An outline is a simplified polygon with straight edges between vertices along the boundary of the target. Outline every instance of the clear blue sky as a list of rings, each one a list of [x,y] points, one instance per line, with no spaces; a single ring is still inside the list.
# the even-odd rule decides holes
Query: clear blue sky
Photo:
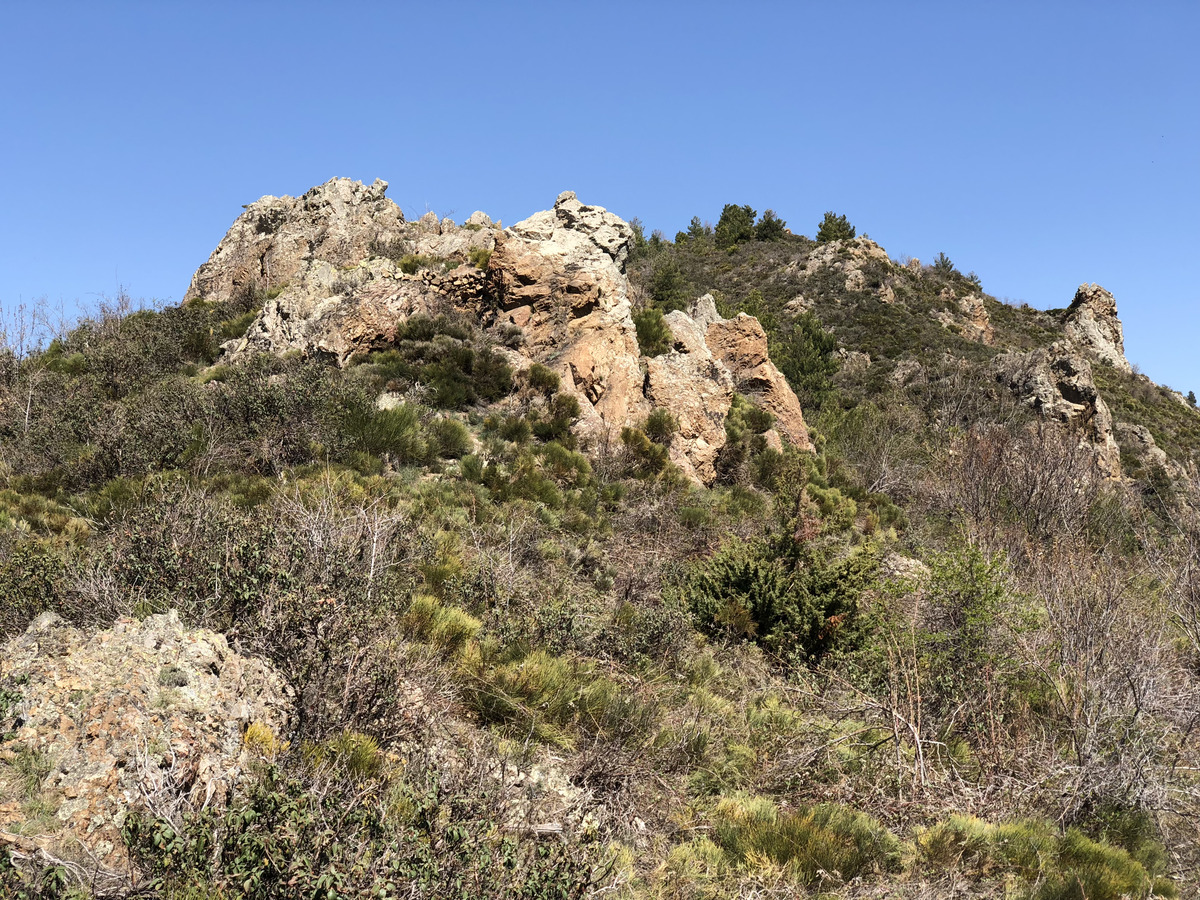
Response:
[[[242,2],[58,3],[6,3],[0,71],[0,305],[46,296],[69,307],[126,288],[135,297],[174,302],[244,205],[264,194],[297,194],[336,175],[390,181],[389,195],[409,214],[432,209],[461,219],[477,208],[510,223],[549,205],[562,189],[672,235],[694,215],[714,220],[728,201],[774,209],[798,232],[811,234],[825,209],[841,212],[890,252],[928,259],[944,250],[962,270],[978,272],[988,292],[1046,307],[1067,305],[1080,282],[1097,281],[1117,295],[1130,359],[1157,381],[1200,392],[1200,3],[574,3],[339,4]]]

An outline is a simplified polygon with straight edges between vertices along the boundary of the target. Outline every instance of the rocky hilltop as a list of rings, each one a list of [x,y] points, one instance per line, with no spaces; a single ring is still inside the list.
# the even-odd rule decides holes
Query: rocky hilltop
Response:
[[[576,429],[590,447],[615,438],[622,427],[642,421],[657,407],[678,416],[679,435],[671,444],[671,459],[691,478],[708,484],[714,477],[714,462],[725,442],[724,423],[736,391],[751,398],[774,416],[776,431],[767,439],[812,448],[800,405],[782,373],[770,361],[765,333],[755,318],[742,314],[727,320],[718,315],[711,298],[699,298],[688,313],[673,311],[668,318],[673,340],[669,351],[649,359],[639,349],[625,265],[635,238],[633,228],[611,212],[581,203],[572,191],[561,194],[553,206],[503,231],[481,211],[461,225],[429,215],[412,224],[384,194],[387,184],[378,180],[371,186],[336,178],[298,198],[265,197],[249,205],[190,283],[187,301],[223,302],[241,292],[260,292],[267,300],[243,336],[222,346],[225,360],[236,361],[256,352],[324,355],[343,367],[357,354],[387,348],[398,327],[413,316],[454,312],[481,323],[499,342],[518,371],[540,362],[559,375],[582,409]]]

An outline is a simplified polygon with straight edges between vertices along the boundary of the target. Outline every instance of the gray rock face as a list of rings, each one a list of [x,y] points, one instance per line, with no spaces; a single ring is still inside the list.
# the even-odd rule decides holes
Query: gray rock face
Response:
[[[961,297],[952,288],[946,288],[940,294],[941,298],[948,303],[949,308],[935,312],[934,316],[943,327],[956,329],[964,338],[991,346],[995,340],[995,333],[982,296],[973,292]]]
[[[496,233],[485,214],[477,213],[472,228],[460,227],[429,212],[416,223],[406,223],[400,209],[384,196],[388,184],[380,180],[369,186],[347,179],[334,179],[297,198],[265,197],[250,206],[236,221],[207,262],[195,273],[185,299],[224,300],[251,289],[269,298],[243,337],[223,345],[226,360],[257,352],[284,352],[291,350],[329,355],[342,365],[353,353],[386,340],[397,324],[415,312],[428,311],[453,293],[458,298],[480,298],[483,284],[483,273],[466,264],[473,250],[491,251]],[[406,253],[431,267],[411,274],[404,274],[396,261]]]
[[[1123,372],[1132,372],[1131,367],[1124,354],[1123,331],[1113,295],[1095,283],[1081,285],[1067,311],[1064,323],[1064,332],[1069,342],[1082,351]]]
[[[1047,348],[1034,350],[1027,353],[1010,352],[998,356],[993,365],[996,378],[1011,389],[1029,406],[1047,418],[1078,428],[1084,439],[1093,448],[1101,474],[1109,478],[1120,478],[1120,451],[1114,436],[1113,419],[1093,380],[1090,363],[1062,344],[1056,343]]]
[[[1117,423],[1116,431],[1121,443],[1125,445],[1142,460],[1152,465],[1157,465],[1169,471],[1173,468],[1166,453],[1158,447],[1150,431],[1146,427],[1125,423]]]
[[[372,242],[395,240],[402,236],[405,217],[397,205],[384,197],[388,183],[378,179],[370,186],[344,178],[335,178],[298,198],[266,196],[245,208],[208,260],[196,272],[183,299],[226,299],[240,289],[252,287],[265,292],[300,281],[314,263],[323,262],[334,268],[356,264],[368,256]]]

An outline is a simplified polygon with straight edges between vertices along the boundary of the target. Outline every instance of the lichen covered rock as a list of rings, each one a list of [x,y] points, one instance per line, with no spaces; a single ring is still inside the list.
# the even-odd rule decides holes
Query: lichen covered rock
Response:
[[[1120,478],[1120,450],[1114,436],[1113,419],[1094,382],[1090,363],[1059,342],[1048,347],[1036,349],[1027,353],[1011,352],[1000,355],[993,364],[993,370],[998,380],[1008,386],[1028,406],[1049,419],[1076,427],[1094,452],[1100,472],[1107,478]]]
[[[197,805],[223,804],[237,787],[257,749],[248,747],[243,736],[252,725],[256,734],[281,739],[289,731],[290,697],[284,681],[267,663],[233,653],[222,634],[184,628],[174,613],[152,616],[141,622],[120,619],[110,629],[91,634],[70,626],[51,613],[39,617],[24,634],[9,641],[0,657],[0,688],[8,699],[0,709],[0,831],[10,845],[28,853],[39,848],[114,877],[126,867],[121,827],[130,808],[165,791],[186,791]]]
[[[1067,312],[1064,323],[1064,331],[1068,342],[1082,351],[1127,374],[1133,370],[1124,353],[1123,332],[1114,296],[1098,284],[1081,284]]]

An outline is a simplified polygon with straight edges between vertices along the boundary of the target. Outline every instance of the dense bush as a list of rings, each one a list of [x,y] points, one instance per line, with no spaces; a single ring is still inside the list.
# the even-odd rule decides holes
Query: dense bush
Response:
[[[681,588],[699,623],[707,629],[752,639],[787,661],[816,663],[832,651],[852,649],[863,636],[860,608],[861,595],[869,584],[876,564],[870,554],[861,553],[824,565],[792,566],[780,559],[766,545],[734,543],[697,567],[685,581]]]

